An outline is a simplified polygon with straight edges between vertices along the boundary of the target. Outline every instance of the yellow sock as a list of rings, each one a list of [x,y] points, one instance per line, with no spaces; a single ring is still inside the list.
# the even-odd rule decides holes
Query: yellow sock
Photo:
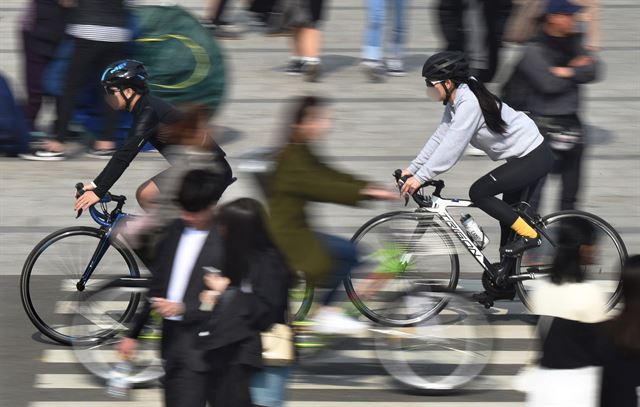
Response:
[[[529,238],[534,238],[538,237],[538,234],[523,218],[519,217],[511,226],[511,229],[515,231],[518,235],[523,236]]]

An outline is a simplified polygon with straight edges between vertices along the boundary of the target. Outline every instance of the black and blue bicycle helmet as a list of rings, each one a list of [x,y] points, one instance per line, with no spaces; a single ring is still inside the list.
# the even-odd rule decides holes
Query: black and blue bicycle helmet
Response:
[[[101,81],[102,86],[106,88],[115,88],[122,90],[129,88],[133,89],[136,93],[143,94],[148,92],[148,87],[147,82],[148,78],[148,74],[142,62],[135,60],[120,60],[109,65],[102,74]]]

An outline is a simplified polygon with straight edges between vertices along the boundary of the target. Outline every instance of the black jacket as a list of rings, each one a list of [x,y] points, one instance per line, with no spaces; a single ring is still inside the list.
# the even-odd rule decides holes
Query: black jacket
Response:
[[[197,342],[199,348],[208,351],[208,363],[213,367],[223,359],[226,363],[242,364],[257,368],[262,367],[262,346],[259,333],[268,329],[273,323],[286,323],[288,292],[292,280],[291,274],[281,255],[274,250],[267,250],[250,256],[249,284],[244,284],[243,288],[235,287],[229,292],[225,292],[216,306],[209,320],[201,327]],[[219,357],[222,353],[235,355],[230,359]]]
[[[69,10],[59,5],[57,0],[35,0],[32,4],[33,9],[29,12],[24,30],[25,47],[35,54],[48,58],[52,58],[56,55],[57,49],[64,35],[65,26],[69,15]]]
[[[599,74],[601,64],[597,59],[591,64],[574,68],[575,75],[570,78],[560,78],[551,73],[550,68],[555,67],[567,67],[570,61],[578,56],[588,56],[589,54],[582,46],[582,39],[580,34],[565,38],[558,38],[543,34],[526,46],[523,55],[503,89],[503,100],[516,110],[529,111],[535,115],[552,116],[562,116],[578,114],[581,100],[580,85],[595,81]]]
[[[199,310],[200,304],[199,295],[205,289],[203,267],[211,266],[217,268],[221,268],[223,248],[221,239],[214,226],[210,232],[204,244],[201,252],[195,264],[184,296],[185,312],[181,323],[185,329],[189,329],[195,332],[200,324],[208,318],[209,314]],[[166,298],[176,252],[185,224],[180,220],[176,220],[167,226],[167,230],[164,238],[159,244],[157,255],[150,269],[152,276],[148,298],[158,297]],[[146,302],[143,310],[136,319],[133,329],[129,332],[129,337],[136,338],[147,320],[150,312],[150,304]],[[163,334],[162,349],[162,357],[166,357],[165,352],[166,338]]]
[[[77,6],[72,9],[71,24],[91,25],[126,28],[128,24],[128,14],[123,0],[78,0]]]
[[[152,95],[144,95],[138,101],[132,110],[133,118],[133,123],[123,146],[118,149],[102,171],[93,181],[96,186],[95,192],[97,196],[103,197],[120,177],[147,142],[151,143],[163,156],[167,145],[158,135],[161,125],[175,123],[180,117],[180,113],[175,107],[159,98]],[[231,168],[225,158],[226,154],[219,146],[214,145],[214,149],[223,166],[228,173],[228,178],[231,178]]]

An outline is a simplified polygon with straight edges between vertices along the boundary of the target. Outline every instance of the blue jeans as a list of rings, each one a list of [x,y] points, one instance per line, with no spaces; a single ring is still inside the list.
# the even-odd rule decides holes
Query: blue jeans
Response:
[[[402,56],[403,46],[406,34],[406,27],[405,12],[408,0],[368,0],[368,20],[363,51],[363,59],[382,61],[384,51],[383,36],[384,27],[386,24],[386,15],[387,11],[393,15],[393,28],[391,37],[390,56],[395,59],[400,59]]]
[[[340,285],[343,281],[350,273],[352,268],[358,265],[358,260],[357,251],[353,243],[346,239],[331,235],[318,233],[321,242],[330,253],[334,262],[334,268],[323,287],[329,289],[322,299],[322,305],[329,305],[333,300]]]
[[[286,400],[286,393],[287,383],[293,370],[293,366],[285,366],[281,367],[265,367],[261,370],[253,374],[251,380],[251,396],[253,404],[266,407],[283,407]]]

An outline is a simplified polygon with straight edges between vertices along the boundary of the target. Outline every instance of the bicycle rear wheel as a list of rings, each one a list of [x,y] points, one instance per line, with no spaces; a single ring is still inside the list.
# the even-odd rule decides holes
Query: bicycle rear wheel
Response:
[[[590,213],[579,211],[563,211],[548,215],[543,218],[546,232],[553,241],[557,236],[560,224],[564,220],[575,218],[586,220],[593,226],[597,233],[596,248],[591,264],[586,266],[586,279],[598,285],[608,297],[607,309],[613,309],[620,299],[621,293],[621,272],[627,258],[627,251],[624,243],[614,228],[602,219]],[[516,282],[516,287],[519,297],[525,306],[531,310],[531,296],[540,283],[549,280],[549,273],[554,261],[556,250],[547,239],[542,238],[542,246],[525,252],[517,261],[515,267],[516,275],[529,275],[535,278]]]
[[[425,309],[412,309],[409,314],[407,308],[393,308],[392,303],[400,294],[411,292],[417,284],[436,284],[453,291],[457,285],[459,274],[459,261],[453,241],[435,220],[431,214],[416,212],[391,212],[371,219],[357,231],[352,240],[356,244],[361,256],[362,264],[353,270],[344,283],[347,292],[351,301],[361,313],[374,322],[392,326],[406,326],[420,322],[439,312],[445,303],[429,303]]]
[[[103,380],[109,379],[116,364],[122,361],[116,350],[117,345],[128,332],[136,318],[132,316],[128,321],[124,321],[115,314],[111,312],[108,304],[127,301],[134,293],[143,301],[147,291],[148,279],[144,278],[122,278],[113,281],[87,297],[78,307],[78,311],[75,315],[71,330],[74,338],[72,346],[78,361],[92,374]],[[146,322],[137,340],[137,347],[134,357],[128,361],[132,369],[126,380],[132,385],[139,385],[155,381],[164,375],[160,352],[162,318],[152,312],[151,316]],[[140,312],[143,307],[139,307],[136,312]]]
[[[23,267],[20,283],[22,304],[33,324],[46,336],[60,343],[70,345],[73,338],[70,332],[77,307],[89,294],[108,281],[118,276],[127,275],[134,277],[139,276],[139,270],[131,253],[125,248],[106,240],[107,246],[103,256],[98,261],[91,277],[84,288],[78,288],[77,284],[87,268],[99,245],[104,242],[104,232],[100,229],[88,227],[71,227],[54,232],[41,241],[30,253]],[[129,298],[120,302],[110,304],[110,311],[124,320],[136,309],[138,296],[132,294]]]
[[[489,362],[493,345],[493,332],[484,310],[460,295],[447,291],[431,290],[435,287],[422,287],[398,298],[393,305],[396,308],[405,308],[410,312],[435,304],[445,303],[446,307],[437,314],[410,327],[381,327],[374,330],[377,356],[385,369],[396,381],[409,388],[429,394],[446,393],[462,388],[478,376]]]

